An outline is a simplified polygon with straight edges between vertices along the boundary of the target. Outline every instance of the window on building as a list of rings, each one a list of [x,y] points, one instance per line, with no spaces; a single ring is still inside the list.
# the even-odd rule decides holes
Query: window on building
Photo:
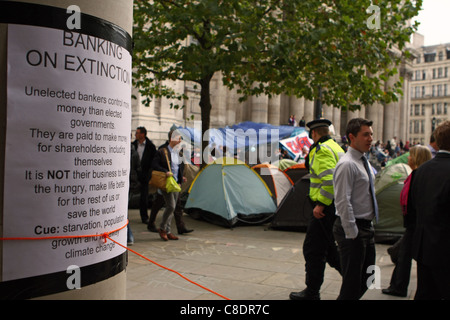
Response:
[[[443,70],[440,66],[440,68],[438,68],[438,78],[442,78],[443,76]]]
[[[441,50],[438,55],[439,62],[440,61],[444,60],[443,59],[443,53]]]
[[[437,85],[437,96],[441,96],[442,94],[442,85],[440,84],[441,85]]]
[[[415,80],[420,80],[421,74],[420,70],[416,70],[415,75]]]
[[[416,63],[418,64],[421,63],[421,55],[418,55],[416,59]],[[449,57],[449,51],[447,51],[447,56]],[[447,58],[449,59],[450,59],[450,58]]]
[[[448,59],[450,59],[450,49],[446,49],[447,60]]]
[[[425,97],[425,86],[422,86],[422,97]]]
[[[447,110],[447,103],[444,103],[443,110],[444,115],[447,115],[448,111]]]
[[[435,97],[435,85],[432,85],[432,97]]]
[[[443,95],[446,96],[447,96],[447,84],[444,84],[444,90]]]
[[[425,53],[424,56],[424,60],[426,63],[429,62],[433,62],[435,61],[436,53]]]
[[[425,104],[422,104],[422,105],[421,111],[422,109],[421,114],[423,117],[425,114]]]
[[[448,67],[445,67],[444,70],[444,77],[447,78],[448,76]]]
[[[435,79],[436,77],[436,70],[437,69],[433,68],[432,73],[432,78]]]
[[[415,105],[415,110],[414,115],[418,116],[419,114],[420,116],[420,105],[418,104]]]
[[[442,113],[442,103],[437,103],[436,109],[436,113],[437,115],[441,115]]]
[[[422,70],[422,80],[426,80],[426,70]]]
[[[432,104],[432,115],[436,114],[435,113],[435,104]]]
[[[420,96],[420,87],[416,86],[415,89],[415,98],[419,98]]]
[[[421,120],[421,132],[419,133],[424,134],[425,128],[424,129],[425,125],[425,120]]]
[[[420,122],[419,120],[415,120],[414,123],[414,133],[416,133],[416,134],[420,132]]]

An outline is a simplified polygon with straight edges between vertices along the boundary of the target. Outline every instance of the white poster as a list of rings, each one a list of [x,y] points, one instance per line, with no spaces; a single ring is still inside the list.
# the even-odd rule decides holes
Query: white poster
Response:
[[[285,148],[292,156],[295,159],[304,154],[302,150],[306,146],[309,153],[309,149],[314,142],[313,140],[308,137],[309,132],[304,132],[300,134],[299,135],[282,140],[281,139],[280,143],[284,149]]]
[[[3,281],[63,271],[73,264],[81,267],[110,259],[123,253],[125,249],[109,240],[105,242],[101,237],[89,237],[73,238],[73,236],[98,235],[118,229],[126,225],[129,179],[131,119],[131,54],[122,47],[107,40],[74,32],[48,28],[20,25],[8,25],[7,123],[5,169],[3,238],[20,237],[61,237],[56,239],[34,240],[3,240]],[[127,231],[126,227],[110,236],[125,246]]]

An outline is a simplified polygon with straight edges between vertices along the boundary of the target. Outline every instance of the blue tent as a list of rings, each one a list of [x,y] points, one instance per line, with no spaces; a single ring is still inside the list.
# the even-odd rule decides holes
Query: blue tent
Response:
[[[276,205],[269,189],[257,172],[256,172],[243,162],[232,158],[221,158],[209,164],[198,173],[189,190],[189,195],[185,207],[186,212],[191,215],[204,218],[206,220],[219,225],[231,227],[239,223],[250,224],[262,223],[267,221],[272,217],[276,210]]]
[[[278,143],[282,138],[289,137],[294,133],[303,132],[305,128],[289,126],[276,126],[265,123],[258,123],[247,121],[231,126],[227,126],[223,128],[215,128],[209,129],[209,143],[219,146],[225,146],[236,149],[240,148],[243,149],[262,144]],[[200,146],[202,141],[201,128],[179,127],[178,130],[195,145]]]

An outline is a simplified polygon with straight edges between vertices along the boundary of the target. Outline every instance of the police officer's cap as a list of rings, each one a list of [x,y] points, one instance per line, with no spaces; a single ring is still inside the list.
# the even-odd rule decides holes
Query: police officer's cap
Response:
[[[324,119],[317,119],[319,120],[314,120],[309,122],[306,124],[310,131],[319,127],[328,127],[332,124],[330,120]]]

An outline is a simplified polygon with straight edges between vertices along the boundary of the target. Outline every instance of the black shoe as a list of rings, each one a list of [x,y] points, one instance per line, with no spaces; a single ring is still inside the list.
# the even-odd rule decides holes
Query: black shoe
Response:
[[[180,235],[185,233],[189,233],[195,231],[192,229],[188,229],[185,228],[178,230],[178,234],[180,234]]]
[[[158,232],[160,231],[156,228],[155,224],[150,224],[152,225],[148,225],[147,228],[150,232]]]
[[[385,294],[395,296],[402,297],[406,297],[407,295],[406,293],[402,293],[396,290],[389,287],[390,288],[384,289],[382,289],[382,293]]]
[[[299,292],[291,292],[289,296],[290,299],[293,300],[320,300],[320,296],[319,292],[312,291],[307,288]]]
[[[148,224],[148,218],[146,219],[141,219],[142,223],[147,224]]]

